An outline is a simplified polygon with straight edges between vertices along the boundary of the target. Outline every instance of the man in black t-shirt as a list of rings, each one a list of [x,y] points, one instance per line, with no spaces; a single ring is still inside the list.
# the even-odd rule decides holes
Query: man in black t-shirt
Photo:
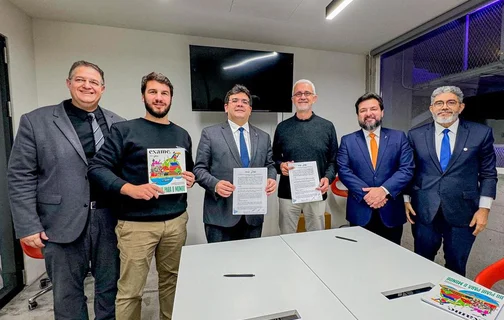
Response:
[[[180,149],[170,158],[160,158],[162,175],[172,177],[173,181],[184,177],[186,187],[191,188],[194,182],[191,138],[184,129],[169,121],[168,117],[173,95],[173,87],[169,79],[162,74],[153,72],[142,78],[141,91],[146,110],[145,117],[125,122],[111,128],[111,134],[100,151],[90,163],[89,174],[91,180],[98,183],[105,191],[111,194],[121,196],[121,207],[118,213],[119,220],[116,229],[121,262],[121,270],[116,301],[116,319],[141,319],[141,299],[153,256],[155,256],[159,280],[160,319],[171,319],[181,252],[187,236],[186,225],[188,220],[187,207],[187,193],[163,194],[163,190],[157,184],[149,183],[149,176],[153,172],[148,163],[148,153],[157,152],[175,152],[171,149]],[[185,158],[186,171],[181,172],[184,164],[179,160]]]

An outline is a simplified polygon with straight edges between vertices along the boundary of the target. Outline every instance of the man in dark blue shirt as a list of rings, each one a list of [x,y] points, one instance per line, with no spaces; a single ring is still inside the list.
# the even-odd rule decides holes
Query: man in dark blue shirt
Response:
[[[173,177],[188,188],[192,187],[194,181],[192,153],[192,141],[187,131],[169,120],[168,113],[171,107],[173,92],[173,86],[167,77],[159,73],[152,72],[142,78],[141,91],[146,110],[145,117],[123,122],[111,128],[111,134],[100,151],[90,163],[89,170],[90,179],[100,185],[107,193],[121,198],[121,205],[118,214],[119,220],[116,229],[121,262],[121,270],[116,301],[116,319],[140,319],[142,297],[153,256],[155,257],[159,281],[159,293],[160,319],[171,319],[181,252],[187,236],[186,226],[188,221],[187,204],[187,193],[163,194],[163,190],[156,184],[148,182],[153,169],[148,162],[148,154],[170,153],[174,149],[185,155],[185,172],[179,160],[170,160],[170,166],[162,171],[163,176]],[[173,164],[181,170],[172,171]],[[168,158],[160,157],[162,163],[166,162]]]
[[[334,180],[337,170],[336,158],[338,150],[338,145],[336,133],[334,126],[331,122],[316,115],[312,109],[313,104],[317,101],[317,97],[314,84],[310,80],[303,79],[294,83],[292,100],[296,108],[296,114],[292,117],[281,122],[276,129],[273,144],[273,160],[280,177],[278,192],[279,202],[279,222],[281,234],[296,232],[300,215],[303,211],[307,231],[322,230],[326,205],[327,191],[331,182]],[[292,203],[292,199],[289,178],[289,171],[292,167],[288,163],[295,162],[305,162],[308,161],[316,161],[320,183],[318,188],[323,196],[323,200],[297,204]]]

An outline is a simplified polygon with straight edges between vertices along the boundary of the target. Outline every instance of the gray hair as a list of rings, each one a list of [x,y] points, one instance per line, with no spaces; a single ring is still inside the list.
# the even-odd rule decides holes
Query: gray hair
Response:
[[[292,93],[294,96],[294,90],[297,84],[299,84],[303,83],[308,84],[312,87],[313,93],[315,95],[316,95],[316,91],[315,86],[310,80],[305,79],[301,79],[297,81],[296,81],[293,86],[292,89]]]
[[[456,95],[458,99],[458,102],[461,103],[463,102],[464,95],[460,88],[456,86],[442,86],[434,90],[431,96],[431,105],[433,105],[437,96],[443,93],[452,93]]]

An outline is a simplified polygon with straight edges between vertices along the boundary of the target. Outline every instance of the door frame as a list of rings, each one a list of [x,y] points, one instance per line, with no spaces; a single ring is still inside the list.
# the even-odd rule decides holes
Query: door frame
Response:
[[[4,247],[2,251],[8,251],[8,259],[2,259],[2,265],[7,265],[7,273],[11,275],[6,287],[6,281],[4,281],[4,286],[0,291],[0,309],[19,293],[24,287],[24,272],[23,253],[19,242],[16,238],[8,199],[8,194],[0,194],[0,200],[4,202],[7,213],[0,216],[0,223],[6,227],[1,234],[0,232],[0,237],[5,237],[1,240]],[[0,35],[0,106],[1,127],[3,127],[0,138],[4,140],[5,150],[5,155],[1,154],[4,150],[0,150],[0,156],[5,156],[5,165],[9,159],[13,142],[13,131],[11,102],[9,82],[8,38],[1,34]],[[7,165],[3,168],[0,168],[6,175],[7,169]],[[6,183],[6,179],[1,179],[5,181],[0,183]],[[6,186],[5,190],[8,190]]]

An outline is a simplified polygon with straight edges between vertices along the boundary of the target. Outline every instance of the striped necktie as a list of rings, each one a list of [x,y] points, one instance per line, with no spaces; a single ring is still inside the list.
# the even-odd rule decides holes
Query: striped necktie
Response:
[[[95,152],[99,152],[98,151],[103,144],[104,142],[104,138],[103,133],[96,119],[96,117],[94,113],[88,113],[88,118],[91,123],[91,125],[93,133],[94,140]]]

